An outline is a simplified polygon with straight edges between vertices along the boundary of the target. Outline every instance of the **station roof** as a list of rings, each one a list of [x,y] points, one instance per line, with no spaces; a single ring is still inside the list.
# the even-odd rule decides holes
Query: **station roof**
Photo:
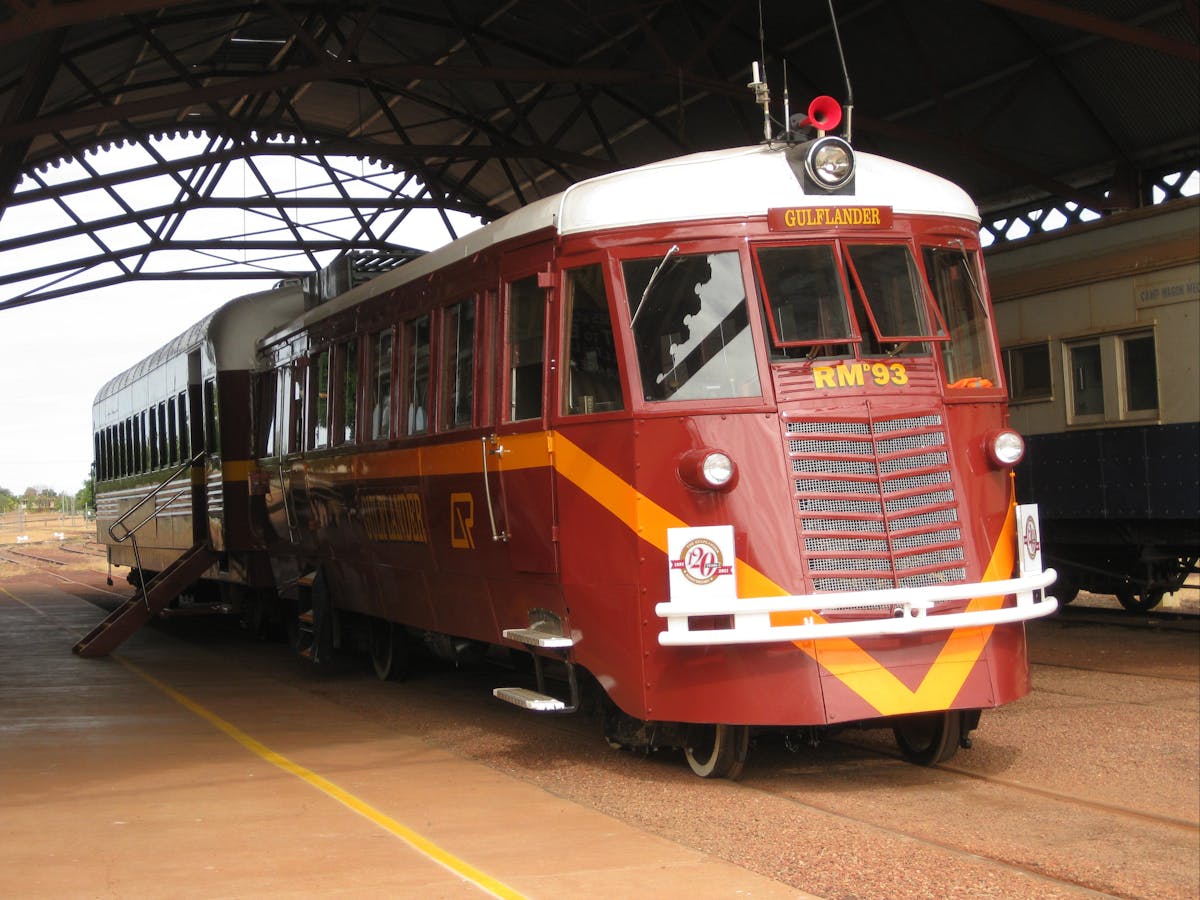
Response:
[[[753,60],[762,60],[779,132],[785,79],[793,115],[822,93],[852,104],[854,146],[935,172],[970,192],[999,239],[1017,218],[1034,228],[1046,209],[1102,214],[1147,204],[1153,190],[1177,191],[1174,173],[1196,171],[1200,157],[1200,16],[1196,0],[921,0],[832,0],[831,4],[767,0],[486,0],[348,0],[336,4],[291,0],[172,3],[140,0],[0,0],[0,309],[139,277],[282,277],[316,269],[329,254],[363,250],[404,260],[414,252],[395,238],[396,214],[433,209],[451,237],[455,212],[490,220],[591,176],[689,153],[759,143],[765,120],[748,85]],[[227,197],[214,187],[232,163],[303,155],[326,180],[327,190],[283,195],[262,177],[245,198]],[[266,238],[205,236],[183,226],[183,217],[241,203],[278,225]],[[388,192],[342,171],[339,156],[362,157],[413,176]],[[37,203],[62,211],[55,224],[14,235],[3,227],[12,210]],[[142,162],[132,170],[105,170],[92,152],[123,145],[138,148]],[[71,249],[29,270],[13,264],[16,252],[56,242]],[[201,149],[175,157],[153,139],[190,135]],[[207,265],[154,264],[172,251],[202,254]],[[266,253],[281,264],[238,265],[235,250]],[[135,199],[134,185],[155,180],[161,187],[152,201]],[[79,212],[85,193],[104,200],[100,214]],[[829,6],[834,9],[851,87],[847,87]],[[339,213],[352,227],[340,231],[328,224]],[[83,174],[55,179],[55,166]]]

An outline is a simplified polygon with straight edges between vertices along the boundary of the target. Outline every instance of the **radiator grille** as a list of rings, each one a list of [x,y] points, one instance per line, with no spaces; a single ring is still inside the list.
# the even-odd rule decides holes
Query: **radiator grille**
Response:
[[[966,580],[962,532],[952,481],[944,422],[940,413],[870,421],[795,421],[787,423],[785,436],[808,571],[816,591],[846,591],[959,583]]]

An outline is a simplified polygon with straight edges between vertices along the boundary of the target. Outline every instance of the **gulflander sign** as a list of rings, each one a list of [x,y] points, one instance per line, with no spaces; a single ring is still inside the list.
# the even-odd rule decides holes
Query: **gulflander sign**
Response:
[[[892,224],[893,213],[891,207],[869,206],[829,206],[825,207],[773,208],[768,210],[768,226],[771,231],[790,231],[843,226],[889,228]]]

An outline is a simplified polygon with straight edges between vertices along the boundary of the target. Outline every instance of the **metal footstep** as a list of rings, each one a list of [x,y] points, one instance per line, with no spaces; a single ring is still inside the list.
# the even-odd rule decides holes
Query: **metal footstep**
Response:
[[[516,629],[505,629],[502,633],[505,638],[523,644],[531,648],[537,685],[537,690],[520,687],[503,687],[493,689],[493,696],[510,704],[536,712],[567,713],[575,712],[579,707],[579,692],[574,664],[566,658],[566,654],[575,643],[573,638],[535,626]],[[568,700],[557,698],[547,693],[543,658],[533,648],[551,649],[560,652],[566,672],[570,695]]]

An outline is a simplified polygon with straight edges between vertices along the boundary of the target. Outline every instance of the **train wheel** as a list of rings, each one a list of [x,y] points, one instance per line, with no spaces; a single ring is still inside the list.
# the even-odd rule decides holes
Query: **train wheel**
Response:
[[[1165,591],[1161,589],[1151,589],[1136,595],[1132,590],[1123,590],[1118,592],[1116,596],[1121,605],[1129,612],[1147,612],[1158,606],[1165,595]]]
[[[1060,574],[1057,580],[1048,591],[1058,600],[1061,607],[1069,604],[1076,599],[1080,589],[1078,585],[1071,579]]]
[[[395,624],[386,620],[373,618],[370,624],[369,644],[371,661],[376,675],[381,680],[402,680],[407,673],[407,650],[403,634]]]
[[[949,760],[957,752],[962,734],[962,715],[957,709],[941,713],[931,713],[907,717],[899,721],[893,729],[898,746],[907,760],[917,765],[928,766]]]
[[[687,744],[685,754],[688,763],[694,773],[703,778],[727,778],[735,781],[742,773],[748,752],[749,738],[749,726],[719,725],[690,725],[687,730]]]

